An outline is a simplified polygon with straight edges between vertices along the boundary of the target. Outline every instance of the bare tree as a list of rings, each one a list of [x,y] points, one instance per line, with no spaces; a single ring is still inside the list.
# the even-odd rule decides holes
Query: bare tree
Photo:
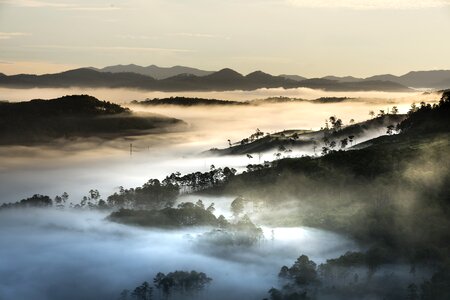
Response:
[[[391,114],[395,115],[398,114],[399,110],[398,110],[397,106],[393,106],[391,110]]]

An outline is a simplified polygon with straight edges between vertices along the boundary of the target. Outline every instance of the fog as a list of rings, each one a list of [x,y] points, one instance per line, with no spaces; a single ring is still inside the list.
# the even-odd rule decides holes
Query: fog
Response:
[[[0,299],[58,300],[63,299],[116,299],[122,289],[133,289],[144,281],[151,282],[156,273],[179,270],[204,272],[213,279],[212,283],[199,299],[229,299],[261,299],[267,296],[268,289],[279,284],[277,275],[282,265],[291,265],[303,253],[319,264],[353,250],[366,250],[346,237],[332,232],[304,227],[269,227],[270,221],[266,213],[251,215],[252,220],[262,227],[265,239],[256,246],[231,248],[199,244],[198,236],[212,228],[194,228],[172,231],[141,228],[114,223],[105,219],[109,212],[69,209],[61,210],[47,209],[0,210],[0,279]],[[327,96],[348,97],[352,100],[334,103],[293,102],[238,106],[142,106],[128,104],[132,100],[142,100],[146,98],[173,96],[177,94],[122,90],[41,89],[21,90],[0,89],[5,100],[16,101],[37,98],[52,98],[74,93],[90,94],[102,99],[124,104],[138,114],[151,112],[183,120],[186,124],[157,133],[106,140],[91,138],[55,141],[49,144],[32,146],[0,146],[0,203],[14,202],[35,194],[54,196],[67,192],[70,196],[68,202],[76,204],[91,189],[98,189],[104,200],[122,186],[126,188],[141,186],[150,178],[162,179],[172,172],[186,173],[209,170],[211,165],[218,167],[230,166],[242,171],[248,165],[275,159],[271,151],[259,155],[213,156],[204,152],[210,148],[228,148],[228,139],[235,143],[255,132],[256,127],[267,134],[289,129],[319,130],[330,116],[338,116],[346,126],[352,118],[357,122],[368,120],[370,111],[387,110],[396,105],[401,113],[406,113],[413,102],[433,102],[440,98],[434,94],[424,95],[417,93],[335,93],[302,89],[288,90],[276,89],[247,92],[239,91],[216,93],[183,93],[183,95],[230,100],[243,100],[260,99],[272,96],[285,96],[311,99]],[[212,196],[182,195],[177,202],[204,200],[205,206],[215,202],[215,214],[231,218],[230,205],[236,195],[216,197]],[[308,204],[293,208],[287,205],[275,214],[271,211],[272,218],[283,216],[287,212],[294,216],[305,216],[308,212]],[[357,142],[385,134],[385,128],[364,132]],[[313,149],[297,148],[289,156],[312,155]],[[405,174],[414,177],[416,169],[412,168]],[[400,273],[406,273],[405,269],[394,267]],[[325,199],[313,199],[319,203]]]
[[[65,192],[69,192],[71,202],[77,203],[88,190],[96,187],[105,197],[117,190],[118,186],[131,187],[140,186],[150,178],[163,178],[170,173],[178,171],[184,173],[196,171],[206,171],[213,164],[217,167],[230,166],[242,171],[248,163],[257,163],[274,159],[273,153],[263,153],[250,159],[246,156],[214,157],[199,154],[211,148],[228,148],[228,138],[234,143],[248,136],[258,128],[262,131],[271,133],[286,129],[299,129],[316,130],[321,128],[328,117],[335,115],[343,120],[345,126],[352,118],[357,122],[369,119],[368,111],[387,110],[395,104],[401,113],[406,113],[412,102],[438,100],[436,95],[424,95],[417,93],[384,93],[378,92],[340,93],[306,89],[264,89],[250,92],[241,91],[202,93],[183,93],[184,96],[195,96],[213,98],[246,100],[271,96],[292,96],[312,99],[325,96],[366,97],[338,103],[318,104],[306,102],[285,103],[242,106],[187,107],[167,106],[128,106],[137,113],[150,112],[177,118],[184,120],[188,124],[162,133],[142,136],[120,138],[112,140],[99,140],[94,138],[68,141],[64,140],[56,141],[52,144],[30,147],[20,146],[0,147],[0,203],[13,202],[36,193],[46,194],[52,196]],[[87,93],[103,99],[121,103],[128,103],[133,99],[141,100],[147,97],[164,97],[178,94],[116,89],[2,89],[0,91],[3,98],[13,101],[26,100],[37,98],[51,98],[74,93]],[[294,149],[290,156],[299,156],[312,153],[312,149]],[[383,134],[383,130],[375,132],[371,132],[357,142]],[[133,143],[133,151],[130,157],[130,143]]]
[[[59,97],[68,94],[88,94],[98,98],[105,99],[118,103],[127,103],[133,100],[143,100],[147,98],[162,98],[176,96],[207,98],[241,101],[248,100],[261,99],[279,96],[312,100],[321,97],[350,97],[370,99],[391,99],[408,98],[421,95],[421,91],[400,92],[364,91],[358,92],[332,91],[328,91],[305,88],[283,89],[285,88],[265,88],[249,91],[238,90],[232,91],[194,91],[172,92],[149,91],[136,89],[114,88],[84,88],[79,87],[61,88],[28,88],[20,89],[0,87],[1,100],[18,101],[25,101],[38,98],[46,99]]]
[[[214,280],[203,294],[204,299],[210,298],[219,299],[262,299],[271,286],[277,285],[277,275],[282,264],[290,264],[303,252],[318,262],[322,262],[326,259],[338,256],[348,250],[359,249],[353,242],[342,236],[321,230],[306,228],[274,228],[274,239],[269,238],[258,245],[251,248],[233,250],[229,252],[217,251],[221,255],[213,255],[213,246],[203,253],[195,244],[195,237],[209,229],[197,228],[175,231],[151,230],[115,224],[105,220],[106,213],[78,210],[35,209],[31,210],[16,210],[0,211],[0,234],[2,242],[0,249],[0,299],[31,299],[35,300],[84,299],[88,300],[117,299],[122,289],[132,289],[147,279],[150,283],[157,272],[165,273],[177,270],[195,270],[204,272]],[[265,228],[266,237],[273,228]]]

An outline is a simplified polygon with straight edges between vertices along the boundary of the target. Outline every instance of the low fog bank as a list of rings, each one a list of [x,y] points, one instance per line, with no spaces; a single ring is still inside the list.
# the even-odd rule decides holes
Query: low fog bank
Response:
[[[271,133],[289,129],[319,129],[324,126],[324,121],[333,115],[341,118],[345,126],[353,119],[357,122],[369,119],[369,111],[388,110],[395,101],[400,113],[405,113],[414,99],[408,98],[389,98],[400,96],[394,93],[382,100],[318,104],[301,102],[235,107],[155,107],[131,106],[137,113],[155,113],[184,120],[187,125],[174,132],[161,132],[144,136],[133,136],[110,140],[88,139],[68,140],[58,140],[46,146],[25,147],[21,146],[0,147],[0,203],[13,202],[37,193],[53,196],[65,192],[69,193],[72,202],[77,203],[88,190],[97,189],[105,196],[111,194],[121,186],[128,188],[142,185],[150,178],[162,178],[173,172],[189,173],[195,171],[206,171],[213,164],[217,167],[232,167],[243,171],[247,165],[274,160],[274,153],[269,152],[248,159],[247,155],[232,157],[197,156],[204,151],[213,148],[227,148],[229,140],[234,143],[251,134],[258,128],[262,131]],[[66,90],[50,89],[46,91],[24,89],[26,90],[12,90],[10,95],[5,91],[4,97],[11,95],[27,99],[53,97],[72,92],[92,93],[90,90]],[[103,89],[101,94],[91,93],[103,100],[115,100],[116,89]],[[291,157],[312,154],[314,150],[310,147],[305,149],[293,149]],[[379,132],[368,132],[359,142],[385,133]],[[130,99],[135,97],[129,90],[124,90],[120,97],[129,95]],[[357,96],[357,93],[345,93],[350,97]],[[218,96],[213,93],[205,96],[210,97]],[[437,97],[428,95],[430,101]],[[280,91],[274,91],[274,95],[280,95]],[[328,94],[319,94],[312,97],[323,96]],[[132,147],[130,156],[130,143]]]
[[[93,147],[92,151],[82,149],[78,151],[64,151],[47,148],[38,148],[14,147],[0,148],[1,161],[0,174],[0,203],[14,202],[35,194],[43,194],[53,197],[64,192],[69,194],[69,203],[79,203],[81,199],[91,189],[98,189],[104,199],[108,196],[118,191],[120,186],[127,188],[141,186],[151,178],[163,179],[168,175],[177,171],[185,174],[197,171],[204,172],[209,171],[212,164],[218,167],[233,166],[239,171],[243,171],[249,162],[248,158],[244,156],[230,157],[207,157],[199,156],[197,151],[190,152],[191,148],[181,149],[181,147],[173,146],[150,148],[134,146],[135,152],[130,157],[129,148],[129,142],[124,142],[123,148]]]
[[[265,88],[252,91],[241,91],[243,90],[216,92],[212,91],[204,92],[194,92],[190,91],[180,92],[168,92],[148,91],[132,89],[112,88],[81,88],[74,87],[70,88],[30,88],[26,89],[0,88],[1,100],[18,101],[26,101],[32,99],[41,98],[45,99],[59,97],[68,94],[88,94],[101,99],[106,99],[121,104],[128,103],[133,100],[144,100],[148,98],[164,98],[178,96],[205,98],[242,101],[267,98],[280,96],[306,99],[310,100],[322,97],[347,97],[351,96],[357,98],[372,98],[389,99],[410,97],[414,95],[421,95],[421,92],[412,93],[398,92],[339,92],[318,90],[307,88],[283,89],[285,88]]]
[[[150,230],[111,223],[105,220],[106,213],[77,210],[37,209],[0,211],[0,236],[2,243],[0,250],[0,277],[4,279],[0,284],[0,299],[13,299],[54,300],[65,299],[110,300],[117,299],[121,290],[126,288],[131,289],[146,280],[150,282],[158,272],[171,272],[177,270],[193,270],[204,272],[214,280],[202,296],[206,298],[223,299],[262,299],[270,287],[277,284],[277,275],[281,265],[291,263],[301,253],[306,253],[319,262],[342,254],[348,250],[358,249],[354,243],[344,237],[324,231],[305,228],[265,228],[265,234],[274,230],[275,235],[254,248],[220,253],[222,255],[210,255],[213,247],[203,249],[195,246],[195,236],[207,231],[207,227],[176,231]]]

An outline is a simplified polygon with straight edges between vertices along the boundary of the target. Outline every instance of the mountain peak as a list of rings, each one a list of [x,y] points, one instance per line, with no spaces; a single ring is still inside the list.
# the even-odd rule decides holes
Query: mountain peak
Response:
[[[248,74],[247,73],[247,77],[263,76],[273,76],[260,70],[257,71],[254,71]]]
[[[239,78],[239,79],[244,77],[243,75],[232,69],[228,68],[225,68],[218,71],[207,76],[207,77],[211,78],[224,79],[230,79]]]
[[[249,74],[245,76],[250,79],[270,79],[274,77],[274,76],[259,70],[257,71],[256,71],[249,73]]]
[[[291,80],[298,81],[302,81],[307,79],[307,78],[302,76],[296,75],[295,75],[282,74],[278,76],[281,77]]]
[[[100,69],[95,69],[101,72],[120,73],[125,73],[123,72],[132,73],[136,73],[142,75],[149,76],[158,80],[173,77],[182,74],[191,74],[197,76],[204,76],[212,73],[211,71],[207,71],[188,67],[181,66],[167,67],[160,67],[153,64],[145,67],[134,64],[129,64],[127,65],[116,65],[107,67]]]

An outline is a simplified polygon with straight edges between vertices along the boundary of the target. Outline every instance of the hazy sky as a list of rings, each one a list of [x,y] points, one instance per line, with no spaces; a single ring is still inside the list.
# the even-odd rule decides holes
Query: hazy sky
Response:
[[[161,66],[185,65],[211,70],[230,67],[244,73],[259,69],[276,74],[286,73],[306,76],[343,75],[365,76],[383,73],[403,74],[411,70],[450,69],[450,0],[208,0],[0,0],[0,72],[10,74],[55,72],[75,67],[92,66],[101,67],[109,65],[133,63],[143,65],[155,64]]]

